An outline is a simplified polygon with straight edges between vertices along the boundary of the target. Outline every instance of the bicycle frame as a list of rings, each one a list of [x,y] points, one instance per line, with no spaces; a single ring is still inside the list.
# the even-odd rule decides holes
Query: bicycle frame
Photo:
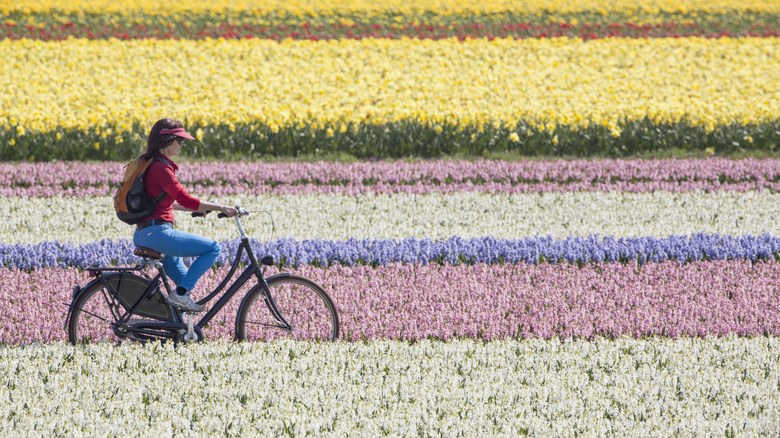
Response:
[[[155,320],[147,320],[135,327],[130,328],[126,325],[142,303],[152,298],[159,290],[160,283],[164,284],[168,295],[172,292],[168,279],[161,264],[157,260],[132,267],[106,267],[86,268],[97,278],[78,290],[74,290],[73,303],[77,299],[80,293],[96,282],[100,280],[111,294],[119,298],[120,294],[108,282],[106,273],[141,272],[151,282],[136,303],[122,315],[114,314],[116,321],[112,323],[116,331],[119,327],[130,333],[158,337],[174,337],[153,330],[176,331],[188,328],[184,322],[183,313],[168,305],[172,312],[173,321]],[[252,249],[237,214],[235,220],[241,235],[241,240],[235,258],[227,275],[210,294],[196,303],[202,304],[209,302],[222,292],[236,273],[245,251],[250,262],[237,279],[231,284],[220,298],[194,326],[199,330],[203,329],[213,318],[252,277],[256,277],[263,290],[264,301],[272,315],[279,323],[281,328],[290,330],[292,327],[281,314],[270,293],[268,283],[264,275],[264,269],[258,261]],[[157,266],[158,273],[150,278],[143,270],[151,265]],[[273,265],[273,259],[270,255],[262,259],[262,265]],[[291,275],[289,273],[281,273],[268,278],[268,280]],[[73,304],[70,304],[66,324],[73,309]]]
[[[263,269],[258,262],[249,244],[248,238],[244,235],[237,251],[236,258],[233,263],[229,272],[215,290],[197,303],[202,305],[210,301],[220,293],[226,286],[235,273],[239,265],[244,251],[246,251],[250,261],[251,262],[215,304],[195,325],[202,329],[210,321],[239,290],[242,287],[254,276],[257,278],[264,291],[264,296],[274,317],[286,327],[290,326],[281,315],[273,299],[270,295],[267,280],[265,279]],[[281,273],[269,278],[288,276],[291,274],[285,273]],[[166,288],[170,287],[166,284]]]

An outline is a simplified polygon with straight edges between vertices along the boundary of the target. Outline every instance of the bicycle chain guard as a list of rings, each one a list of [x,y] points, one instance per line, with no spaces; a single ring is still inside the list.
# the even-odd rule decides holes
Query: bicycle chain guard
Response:
[[[132,274],[109,275],[106,280],[111,288],[118,293],[118,297],[123,307],[127,310],[131,309],[142,297],[149,285],[148,280]],[[158,288],[147,297],[136,309],[134,316],[144,317],[173,322],[174,318],[170,308],[166,303],[163,294]]]

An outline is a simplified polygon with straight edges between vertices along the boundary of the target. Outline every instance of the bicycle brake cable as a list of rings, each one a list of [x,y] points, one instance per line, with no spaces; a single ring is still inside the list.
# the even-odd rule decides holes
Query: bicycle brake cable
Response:
[[[271,213],[267,211],[261,210],[247,210],[248,213],[266,213],[269,217],[270,218],[272,223],[272,228],[271,239],[272,241],[275,237],[275,222]]]

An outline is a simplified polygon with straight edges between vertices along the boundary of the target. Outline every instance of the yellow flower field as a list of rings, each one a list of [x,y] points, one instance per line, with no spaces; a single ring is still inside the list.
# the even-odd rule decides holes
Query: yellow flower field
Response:
[[[776,121],[780,112],[780,40],[776,39],[607,39],[584,42],[576,39],[482,40],[342,40],[329,42],[248,40],[166,41],[70,40],[62,42],[0,41],[0,79],[0,125],[2,129],[41,132],[72,128],[87,131],[106,126],[120,131],[129,129],[134,122],[143,125],[169,114],[186,116],[189,121],[207,124],[259,122],[273,127],[326,124],[340,126],[414,120],[428,124],[501,125],[512,129],[520,121],[552,130],[558,123],[582,127],[595,124],[617,129],[617,122],[647,118],[658,123],[685,121],[711,129],[720,124]]]
[[[549,12],[574,13],[585,11],[617,12],[684,13],[693,11],[712,12],[722,12],[740,10],[775,13],[780,11],[780,2],[769,0],[748,0],[736,2],[729,0],[621,0],[610,2],[595,0],[530,0],[521,2],[513,0],[425,0],[410,2],[403,0],[323,0],[319,1],[303,0],[282,1],[278,0],[217,0],[206,2],[195,0],[188,0],[177,2],[163,2],[148,0],[72,0],[65,2],[54,0],[5,0],[0,3],[0,13],[7,14],[12,12],[33,13],[49,13],[53,12],[68,13],[104,13],[124,15],[139,13],[168,15],[182,12],[202,13],[248,12],[260,15],[272,12],[281,12],[303,16],[364,13],[369,15],[387,13],[409,14],[430,11],[443,14],[492,14],[508,12],[521,13]]]

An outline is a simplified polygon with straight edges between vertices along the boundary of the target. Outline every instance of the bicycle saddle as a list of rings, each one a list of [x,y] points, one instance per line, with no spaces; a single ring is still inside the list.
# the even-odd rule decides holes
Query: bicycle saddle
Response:
[[[137,246],[134,251],[134,255],[145,258],[150,258],[159,260],[165,257],[159,252],[146,247]]]

